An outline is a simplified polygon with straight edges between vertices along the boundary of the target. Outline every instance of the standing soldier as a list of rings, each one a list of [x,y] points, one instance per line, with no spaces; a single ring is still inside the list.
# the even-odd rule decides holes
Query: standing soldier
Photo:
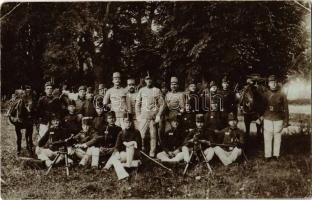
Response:
[[[222,122],[224,127],[227,126],[228,116],[229,113],[233,113],[236,117],[237,115],[236,100],[235,94],[230,88],[230,82],[227,76],[225,76],[222,80],[222,88],[219,92],[222,98],[222,104],[223,102],[222,108],[223,106],[223,111],[221,111]]]
[[[168,126],[171,120],[172,119],[177,117],[177,115],[181,115],[184,112],[185,108],[185,97],[183,92],[178,92],[178,78],[176,77],[171,77],[170,85],[171,91],[166,94],[166,96],[165,100],[168,110],[168,112],[166,118],[166,131],[169,127]]]
[[[190,83],[189,81],[188,91],[185,93],[186,101],[188,101],[188,102],[190,106],[190,111],[193,112],[198,113],[200,111],[200,107],[201,103],[200,100],[200,96],[197,89],[195,79],[191,79]]]
[[[110,105],[110,110],[115,112],[116,116],[116,125],[122,127],[123,122],[123,118],[124,114],[127,110],[126,97],[127,93],[126,89],[120,86],[121,82],[121,76],[119,72],[114,72],[113,75],[113,87],[108,90],[105,95],[104,100],[104,106],[108,106],[109,103]]]
[[[216,83],[213,81],[211,81],[210,84],[210,89],[208,97],[206,94],[206,99],[204,100],[208,102],[208,111],[205,115],[206,120],[206,124],[207,128],[214,130],[216,130],[214,129],[220,130],[225,127],[224,126],[222,123],[221,112],[223,111],[222,104],[222,99],[220,95],[219,95],[217,91],[218,89]]]
[[[135,113],[135,107],[136,99],[138,94],[135,89],[135,79],[133,78],[128,78],[127,83],[127,90],[128,88],[126,99],[128,111],[132,116],[133,118],[133,122],[135,129],[138,129],[138,122]]]
[[[51,119],[52,114],[55,114],[60,115],[62,111],[61,109],[61,105],[57,105],[55,101],[52,93],[53,91],[53,86],[51,82],[47,82],[45,85],[45,93],[46,95],[41,97],[38,102],[37,111],[38,116],[39,120],[39,138],[43,136],[48,129],[49,123]]]
[[[280,155],[281,137],[282,133],[282,129],[287,127],[288,125],[289,118],[288,103],[286,95],[280,90],[282,89],[278,87],[277,82],[275,75],[270,75],[268,79],[269,90],[265,92],[264,96],[265,100],[265,111],[263,115],[264,121],[264,145],[265,159],[269,161],[272,157],[272,139],[273,141],[273,158],[277,160]]]
[[[93,101],[94,93],[93,92],[93,88],[92,87],[88,87],[86,93],[86,99]]]
[[[69,100],[67,108],[67,112],[68,111],[64,118],[64,126],[69,135],[76,135],[81,129],[81,123],[79,118],[77,114],[76,113],[76,105],[74,100]]]
[[[160,120],[158,128],[158,143],[159,145],[162,143],[162,139],[164,132],[165,134],[166,122],[166,118],[165,116],[167,107],[165,107],[163,112],[162,113],[160,117]],[[161,89],[160,87],[162,97],[163,97],[164,100],[168,91],[166,84],[166,83],[164,80],[161,84]]]
[[[79,87],[78,92],[78,98],[76,101],[76,107],[77,113],[81,120],[82,117],[93,117],[95,114],[95,109],[93,105],[93,101],[88,99],[87,100],[86,91],[86,86],[83,86],[83,85]]]
[[[160,89],[153,86],[153,82],[151,76],[148,74],[145,78],[146,86],[139,90],[136,102],[136,116],[140,123],[139,129],[141,134],[142,140],[142,149],[144,149],[144,141],[147,130],[150,134],[150,151],[149,155],[152,157],[155,157],[156,145],[157,141],[156,140],[157,131],[156,124],[160,121],[160,117],[164,109],[164,100],[161,93]]]

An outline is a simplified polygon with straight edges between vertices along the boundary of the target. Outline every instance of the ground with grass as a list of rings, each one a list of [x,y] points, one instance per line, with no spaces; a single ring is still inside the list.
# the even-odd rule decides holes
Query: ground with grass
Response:
[[[184,165],[169,166],[174,169],[175,173],[168,172],[150,162],[146,162],[136,171],[130,171],[131,177],[129,180],[118,181],[114,171],[105,172],[98,170],[95,171],[76,168],[70,169],[70,176],[66,177],[64,167],[53,168],[49,175],[45,175],[45,170],[24,169],[20,160],[16,158],[15,142],[16,138],[13,127],[2,116],[1,121],[1,177],[2,181],[1,188],[1,197],[4,199],[27,198],[40,199],[47,198],[64,199],[109,198],[268,198],[281,197],[285,198],[304,197],[312,197],[311,180],[311,135],[305,135],[299,134],[283,136],[283,140],[281,152],[281,157],[279,161],[264,162],[263,157],[263,144],[253,137],[250,145],[252,150],[248,152],[248,162],[241,161],[230,166],[225,167],[220,164],[219,160],[215,158],[211,163],[213,170],[213,176],[209,175],[207,170],[203,164],[199,164],[191,167],[185,177],[181,175],[183,171]],[[23,147],[25,147],[25,141],[23,141]],[[27,155],[26,151],[22,154]]]

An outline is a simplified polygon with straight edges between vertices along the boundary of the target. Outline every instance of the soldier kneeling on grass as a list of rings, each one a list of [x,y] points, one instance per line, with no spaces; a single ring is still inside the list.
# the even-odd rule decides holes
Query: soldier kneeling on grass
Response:
[[[78,134],[74,136],[72,140],[74,145],[73,146],[72,151],[69,152],[69,155],[74,154],[79,158],[81,159],[79,163],[79,166],[86,166],[89,162],[92,155],[92,152],[93,148],[99,147],[99,141],[101,137],[98,133],[92,126],[92,118],[88,117],[83,117],[82,120],[82,129]]]
[[[238,122],[237,118],[231,112],[228,116],[228,124],[229,126],[224,129],[220,131],[217,132],[223,135],[223,143],[214,147],[214,151],[217,156],[225,166],[226,166],[234,162],[242,153],[242,147],[244,143],[244,132],[236,127]]]
[[[43,136],[39,139],[38,146],[36,149],[36,153],[39,159],[45,162],[46,167],[50,167],[53,161],[50,159],[54,159],[56,156],[61,144],[64,143],[68,136],[66,133],[65,129],[62,128],[60,124],[60,116],[54,115],[53,115],[51,120],[51,124],[47,131],[43,134]],[[57,164],[65,158],[62,154],[56,161],[55,164]],[[70,159],[68,159],[68,162],[70,163],[74,162]]]
[[[180,124],[181,119],[181,115],[177,115],[177,116],[172,117],[170,122],[170,129],[164,133],[163,137],[163,141],[162,139],[161,144],[162,151],[157,154],[157,158],[161,160],[163,162],[178,162],[183,160],[184,156],[182,152],[181,153],[181,148],[183,144],[186,134],[185,136],[185,131]]]
[[[132,115],[129,113],[125,113],[124,116],[124,129],[118,133],[117,141],[115,147],[115,151],[104,167],[104,169],[108,169],[113,165],[112,160],[116,159],[123,163],[124,168],[125,167],[136,167],[140,164],[140,160],[136,160],[139,158],[142,145],[142,141],[140,132],[134,128]]]
[[[213,142],[213,136],[209,130],[204,127],[204,115],[202,114],[197,114],[196,117],[196,127],[194,130],[190,131],[185,140],[184,145],[182,148],[182,150],[184,157],[184,161],[186,162],[190,162],[190,153],[193,149],[194,151],[197,150],[193,148],[197,148],[199,144],[203,151],[207,162],[211,160],[212,159],[214,155],[214,151],[212,147],[210,145],[211,142]]]

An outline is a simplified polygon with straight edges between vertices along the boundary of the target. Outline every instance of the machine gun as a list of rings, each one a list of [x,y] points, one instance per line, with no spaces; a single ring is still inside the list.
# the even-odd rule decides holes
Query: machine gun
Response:
[[[52,144],[54,148],[58,148],[57,154],[56,156],[52,162],[51,166],[48,169],[46,173],[46,175],[49,174],[49,173],[52,168],[56,163],[56,162],[59,158],[61,155],[65,155],[64,156],[65,161],[66,175],[69,176],[69,169],[68,156],[68,151],[67,146],[68,148],[68,143],[73,139],[74,135],[71,135],[71,136],[63,141],[59,141],[55,142]]]
[[[207,160],[202,148],[202,144],[206,144],[210,146],[211,145],[209,141],[203,140],[201,140],[198,138],[199,134],[195,134],[191,140],[189,142],[193,144],[193,148],[190,154],[190,156],[189,163],[188,161],[183,172],[183,175],[185,175],[190,164],[193,158],[194,158],[199,161],[202,159],[204,159],[204,163],[205,162],[207,167],[209,171],[209,174],[212,174],[212,169],[210,165]]]

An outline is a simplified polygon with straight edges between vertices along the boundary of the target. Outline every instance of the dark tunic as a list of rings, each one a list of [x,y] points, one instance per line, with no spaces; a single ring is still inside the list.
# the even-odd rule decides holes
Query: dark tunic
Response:
[[[51,116],[54,114],[60,115],[64,112],[62,112],[62,107],[61,103],[59,99],[52,96],[51,97],[45,96],[43,96],[39,99],[37,109],[37,114],[40,120],[40,123],[45,124],[46,124],[51,120]]]
[[[67,130],[69,134],[74,134],[74,135],[78,134],[81,129],[81,123],[79,117],[78,118],[77,114],[67,114],[64,118],[64,126],[66,130]]]
[[[185,130],[182,129],[182,126],[181,128],[177,127],[176,129],[171,128],[170,130],[166,131],[163,137],[163,139],[161,145],[162,150],[166,152],[173,151],[174,151],[182,147],[185,137],[186,137]]]
[[[117,139],[116,146],[115,144],[115,148],[118,152],[123,151],[127,150],[126,149],[125,145],[122,143],[125,142],[136,141],[137,145],[137,147],[136,151],[142,150],[141,149],[142,145],[142,141],[140,132],[137,130],[133,128],[132,128],[128,130],[123,130],[119,132]]]
[[[80,144],[87,143],[85,144],[89,147],[92,146],[99,147],[100,145],[100,141],[102,137],[102,136],[98,134],[99,133],[90,127],[90,129],[86,132],[85,132],[82,130],[76,135],[73,137],[73,140],[74,144]]]
[[[186,137],[184,141],[184,145],[188,147],[193,147],[194,145],[194,143],[189,141],[195,138],[197,139],[195,140],[203,140],[212,142],[214,141],[214,137],[212,133],[212,132],[209,131],[204,127],[200,130],[197,128],[190,132],[189,133]],[[202,144],[202,146],[203,150],[208,147],[210,147],[206,144]]]
[[[38,145],[39,147],[48,148],[54,151],[57,150],[58,150],[59,145],[58,147],[56,144],[59,144],[65,141],[69,136],[66,131],[66,130],[60,127],[56,127],[58,128],[49,128],[48,132],[42,137],[40,139],[38,143]]]
[[[244,132],[236,127],[237,128],[235,128],[228,127],[220,131],[220,135],[221,135],[222,144],[229,145],[237,146],[237,147],[241,148],[243,146],[244,142]],[[227,150],[229,150],[229,147],[221,147]]]

